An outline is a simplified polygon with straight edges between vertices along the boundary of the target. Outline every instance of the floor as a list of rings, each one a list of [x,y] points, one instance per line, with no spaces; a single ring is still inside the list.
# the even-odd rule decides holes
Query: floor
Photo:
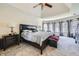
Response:
[[[60,37],[60,40],[58,42],[58,48],[56,48],[48,46],[46,48],[43,52],[43,55],[42,56],[79,56],[79,44],[75,44],[75,40],[72,38],[64,37]],[[13,46],[9,48],[5,51],[0,50],[0,55],[3,56],[41,56],[40,52],[40,50],[36,48],[25,43],[22,43],[18,46],[19,45]]]

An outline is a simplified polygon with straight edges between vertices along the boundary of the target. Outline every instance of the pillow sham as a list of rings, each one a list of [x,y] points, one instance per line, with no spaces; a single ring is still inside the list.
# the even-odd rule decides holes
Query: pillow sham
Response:
[[[37,32],[39,31],[35,29],[33,30],[31,31],[33,32]]]
[[[23,30],[23,32],[33,32],[30,30]]]

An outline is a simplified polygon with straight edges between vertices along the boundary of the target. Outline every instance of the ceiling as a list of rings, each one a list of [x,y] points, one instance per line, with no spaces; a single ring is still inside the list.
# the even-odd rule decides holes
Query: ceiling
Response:
[[[35,17],[40,17],[41,15],[41,9],[39,5],[37,8],[33,8],[34,5],[36,5],[36,3],[15,3],[13,4],[8,4],[11,5],[13,7],[14,7],[27,14]]]
[[[38,3],[9,3],[11,4],[7,4],[9,5],[16,8],[21,11],[27,14],[28,15],[30,15],[36,17],[46,17],[53,16],[65,13],[70,11],[71,4],[70,4],[66,3],[68,4],[60,3],[49,3],[54,7],[50,8],[49,8],[45,6],[43,10],[41,12],[41,7],[39,6],[35,8],[32,7],[34,6]]]
[[[65,13],[70,11],[69,7],[66,5],[62,3],[52,3],[54,4],[50,4],[54,7],[52,8],[45,7],[42,13],[42,17],[45,17],[54,16]]]

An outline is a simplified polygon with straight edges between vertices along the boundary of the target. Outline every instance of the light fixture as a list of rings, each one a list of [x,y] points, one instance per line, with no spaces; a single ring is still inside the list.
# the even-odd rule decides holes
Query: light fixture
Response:
[[[11,29],[11,33],[13,33],[13,28],[15,27],[10,27]]]
[[[10,24],[9,27],[11,31],[10,31],[13,36],[14,32],[15,24]]]

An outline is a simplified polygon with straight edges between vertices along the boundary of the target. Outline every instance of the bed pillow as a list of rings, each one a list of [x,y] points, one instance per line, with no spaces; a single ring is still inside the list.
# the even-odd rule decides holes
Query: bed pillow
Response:
[[[34,29],[33,28],[32,32],[38,32],[38,30]]]
[[[23,30],[22,34],[21,35],[21,36],[26,35],[28,36],[29,33],[33,33],[32,32],[31,30]]]
[[[23,30],[23,32],[33,32],[30,30]]]

